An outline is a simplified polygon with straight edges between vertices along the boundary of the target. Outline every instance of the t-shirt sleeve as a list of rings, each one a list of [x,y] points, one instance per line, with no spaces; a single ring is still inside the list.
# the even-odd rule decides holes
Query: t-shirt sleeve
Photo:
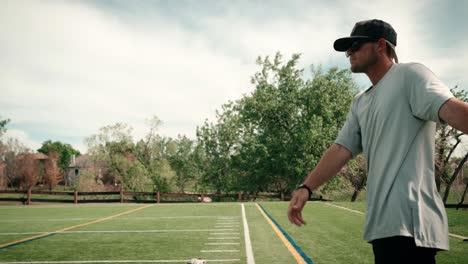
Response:
[[[340,145],[346,148],[351,152],[353,157],[357,155],[362,152],[361,132],[357,117],[354,112],[354,101],[351,109],[348,114],[347,119],[344,125],[339,133],[335,143]]]
[[[439,123],[443,122],[440,119],[438,114],[441,106],[448,100],[454,97],[449,88],[444,84],[427,68],[421,64],[412,64],[409,68],[409,76],[406,77],[411,80],[411,84],[408,88],[408,95],[410,107],[413,115],[421,119],[433,121]]]

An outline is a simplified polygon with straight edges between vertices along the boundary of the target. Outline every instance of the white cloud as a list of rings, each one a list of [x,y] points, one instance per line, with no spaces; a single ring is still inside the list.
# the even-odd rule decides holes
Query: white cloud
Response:
[[[8,129],[2,137],[4,140],[4,142],[8,142],[8,139],[16,139],[25,146],[35,152],[36,150],[40,148],[42,144],[30,138],[30,135],[29,135],[24,131],[16,129]]]
[[[341,61],[346,66],[344,55],[333,51],[332,44],[336,38],[348,35],[356,21],[375,17],[390,21],[399,33],[398,50],[401,61],[421,61],[431,68],[443,79],[468,83],[463,70],[468,54],[455,49],[446,50],[446,56],[434,56],[434,48],[427,38],[427,28],[419,23],[423,19],[420,11],[427,3],[375,1],[362,2],[337,1],[332,5],[328,1],[254,2],[246,1],[217,3],[216,8],[206,11],[202,4],[190,5],[171,15],[151,2],[142,2],[143,6],[120,2],[130,7],[118,10],[95,6],[96,2],[60,1],[2,1],[0,11],[0,90],[0,112],[22,130],[39,137],[29,126],[40,127],[43,141],[48,139],[59,140],[61,135],[68,138],[82,138],[98,132],[99,127],[117,122],[125,122],[134,127],[135,137],[141,137],[146,132],[145,119],[157,115],[163,122],[160,133],[174,137],[181,133],[193,137],[196,125],[202,125],[205,118],[213,118],[216,109],[229,100],[234,100],[251,91],[250,78],[258,69],[254,62],[257,56],[273,55],[279,50],[288,60],[292,53],[302,52],[301,68],[313,63],[328,65]],[[70,142],[76,147],[84,148],[81,141]],[[466,36],[457,47],[464,47],[467,43]]]
[[[6,53],[17,55],[3,62],[5,68],[11,63],[7,71],[2,74],[3,93],[7,95],[0,101],[9,107],[4,111],[16,121],[25,123],[41,121],[56,124],[63,129],[86,133],[97,130],[100,126],[119,121],[133,123],[156,114],[166,123],[186,123],[178,133],[193,134],[195,124],[201,124],[204,118],[211,116],[219,105],[248,91],[248,74],[236,59],[211,52],[203,42],[202,37],[170,24],[161,24],[152,31],[133,31],[132,26],[123,24],[89,7],[61,2],[48,2],[44,5],[34,2],[24,6],[13,6],[7,13],[11,19],[3,18],[7,22],[3,28]],[[28,33],[18,37],[17,31]],[[174,131],[167,129],[173,136]],[[17,107],[17,101],[23,107]],[[28,13],[32,8],[35,12]]]

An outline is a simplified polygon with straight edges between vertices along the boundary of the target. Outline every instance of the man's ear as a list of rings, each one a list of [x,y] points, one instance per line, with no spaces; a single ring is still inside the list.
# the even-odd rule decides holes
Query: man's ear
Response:
[[[385,54],[387,49],[387,44],[384,38],[380,38],[378,41],[378,51]]]

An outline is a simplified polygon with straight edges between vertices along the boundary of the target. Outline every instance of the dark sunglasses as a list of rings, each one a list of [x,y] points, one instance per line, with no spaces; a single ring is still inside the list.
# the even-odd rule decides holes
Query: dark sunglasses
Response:
[[[356,52],[366,43],[372,42],[376,42],[379,40],[377,39],[361,39],[363,40],[358,40],[354,41],[348,49],[347,52],[348,54],[348,51],[355,52]]]

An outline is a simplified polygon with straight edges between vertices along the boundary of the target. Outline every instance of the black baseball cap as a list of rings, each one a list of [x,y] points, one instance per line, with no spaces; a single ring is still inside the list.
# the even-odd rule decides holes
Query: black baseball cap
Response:
[[[376,19],[368,20],[357,22],[354,27],[350,35],[350,37],[346,37],[338,39],[334,42],[334,50],[342,52],[347,51],[353,43],[354,41],[362,39],[363,40],[367,39],[372,40],[376,39],[383,38],[393,45],[393,50],[397,43],[397,33],[390,24],[384,21]]]

